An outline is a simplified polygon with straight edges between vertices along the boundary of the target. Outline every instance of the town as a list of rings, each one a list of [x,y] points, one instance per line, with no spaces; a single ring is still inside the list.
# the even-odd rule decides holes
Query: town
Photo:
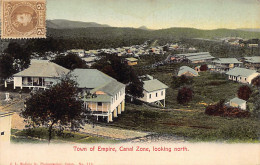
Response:
[[[219,141],[259,141],[259,120],[257,120],[260,110],[259,104],[260,98],[259,90],[260,86],[260,39],[244,39],[240,37],[225,37],[212,40],[205,40],[200,38],[171,40],[158,38],[141,41],[137,44],[108,48],[88,49],[77,47],[64,50],[47,50],[40,52],[36,48],[45,43],[31,43],[31,41],[25,43],[9,42],[3,49],[0,57],[1,95],[1,141],[14,142],[51,142],[71,141],[81,143],[104,142],[114,143],[128,141],[138,142],[167,141]],[[54,40],[52,46],[59,43]]]

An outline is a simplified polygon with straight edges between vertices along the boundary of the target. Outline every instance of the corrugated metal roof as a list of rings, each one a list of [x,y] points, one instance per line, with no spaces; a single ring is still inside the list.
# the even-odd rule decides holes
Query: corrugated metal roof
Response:
[[[231,98],[230,102],[233,102],[239,105],[246,103],[246,101],[242,99],[236,97],[232,99]]]
[[[181,54],[177,54],[175,55],[180,57],[183,56],[192,61],[203,60],[209,59],[213,59],[216,57],[211,56],[209,52],[201,52],[197,53],[193,53]]]
[[[235,58],[220,58],[218,59],[213,61],[213,63],[224,64],[230,64],[241,63],[239,64],[243,63],[239,61]]]
[[[104,85],[105,84],[114,80],[116,80],[96,69],[75,69],[70,73],[73,77],[74,75],[79,86],[79,88],[96,88]]]
[[[165,89],[169,87],[158,80],[156,79],[154,79],[152,80],[143,81],[144,83],[143,87],[145,91],[150,92],[162,89]]]
[[[96,69],[76,69],[70,73],[71,75],[75,76],[75,78],[79,86],[79,88],[83,88],[94,89],[90,91],[93,93],[100,90],[112,96],[119,92],[119,90],[123,88],[125,85],[119,82],[111,77]]]
[[[26,69],[20,72],[13,75],[15,77],[19,77],[23,76],[30,77],[60,77],[67,74],[69,71],[69,70],[63,67],[52,62],[50,62],[46,60],[32,60],[31,63],[31,65]]]
[[[257,73],[257,71],[255,70],[250,70],[250,69],[235,67],[237,68],[234,68],[230,70],[225,74],[235,76],[240,76],[247,77],[255,73]]]
[[[250,57],[245,57],[245,61],[251,63],[260,63],[260,56],[254,56]]]
[[[134,58],[126,58],[127,62],[128,61],[134,62],[139,60],[138,59]]]
[[[187,66],[184,66],[180,67],[180,69],[178,73],[178,76],[180,76],[184,73],[186,72],[190,72],[196,76],[198,76],[198,72],[195,70]]]
[[[93,93],[97,91],[102,91],[110,95],[110,96],[114,96],[116,94],[124,87],[125,87],[125,85],[115,80],[110,82],[109,82],[105,84],[102,86],[96,88],[92,90],[91,89],[91,93]]]

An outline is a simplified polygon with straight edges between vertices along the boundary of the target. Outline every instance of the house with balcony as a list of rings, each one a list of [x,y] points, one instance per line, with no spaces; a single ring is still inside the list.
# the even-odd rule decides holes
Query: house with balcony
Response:
[[[112,122],[114,118],[118,117],[125,109],[125,85],[119,82],[113,78],[107,75],[96,69],[75,69],[69,74],[74,77],[76,82],[78,83],[78,87],[80,91],[79,97],[84,101],[84,107],[89,111],[91,115],[96,116],[97,120],[104,120],[108,122]]]
[[[247,84],[251,84],[251,81],[256,77],[260,75],[256,70],[252,70],[244,68],[239,68],[237,67],[232,69],[226,73],[228,75],[228,79],[233,81]]]
[[[159,106],[165,107],[165,102],[166,90],[168,87],[168,86],[158,80],[153,78],[153,77],[149,75],[146,75],[141,77],[144,84],[143,85],[143,92],[144,96],[141,98],[137,98],[140,100],[144,102],[151,103],[153,103]]]
[[[14,81],[14,89],[18,88],[22,89],[23,88],[30,88],[28,89],[35,88],[40,88],[44,89],[56,84],[62,76],[65,76],[69,71],[69,70],[61,66],[47,60],[31,60],[31,62],[30,66],[26,69],[20,72],[13,75]]]
[[[221,73],[225,73],[231,69],[235,68],[236,67],[240,67],[242,66],[242,62],[239,61],[235,58],[219,58],[219,59],[212,61],[213,66],[214,67],[210,69],[213,71],[219,72]]]

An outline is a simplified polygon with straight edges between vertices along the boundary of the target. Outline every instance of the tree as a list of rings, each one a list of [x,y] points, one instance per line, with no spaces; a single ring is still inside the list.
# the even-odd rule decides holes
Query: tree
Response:
[[[186,104],[191,101],[193,97],[193,93],[192,89],[191,89],[187,87],[182,87],[184,88],[179,89],[177,97],[177,100],[179,104],[184,104],[182,105]]]
[[[246,85],[241,86],[238,90],[238,93],[237,94],[240,99],[247,100],[249,99],[252,93],[252,91],[250,87]]]
[[[81,127],[86,121],[86,114],[87,112],[83,105],[83,102],[77,98],[78,91],[77,90],[77,84],[72,80],[68,78],[65,78],[61,80],[62,81],[49,89],[42,92],[38,92],[34,94],[28,99],[26,100],[25,105],[25,109],[21,112],[21,116],[24,117],[31,127],[42,126],[48,128],[48,134],[49,132],[48,138],[49,144],[52,137],[53,127],[58,128],[61,132],[65,129],[69,129],[73,131],[78,131]]]
[[[254,102],[253,115],[254,113],[256,117],[260,118],[260,95],[258,95],[255,100]]]
[[[255,86],[258,87],[260,87],[260,76],[258,76],[254,78],[251,83]]]
[[[69,54],[65,56],[61,55],[59,55],[51,62],[53,62],[66,68],[72,70],[76,68],[88,68],[85,61],[83,60],[77,55],[70,53]]]
[[[204,64],[200,66],[200,71],[207,71],[208,69],[208,68],[207,64]]]
[[[143,97],[143,83],[138,77],[138,76],[133,68],[129,66],[122,62],[123,60],[119,57],[117,55],[103,54],[102,53],[103,58],[95,63],[95,64],[91,67],[97,69],[116,79],[118,81],[122,83],[127,84],[126,88],[126,92],[132,96],[135,97]]]
[[[12,76],[15,72],[13,65],[14,61],[13,57],[9,54],[2,54],[4,55],[0,56],[0,76],[2,79],[6,79]]]
[[[13,66],[15,71],[18,72],[27,68],[30,64],[30,54],[28,50],[22,47],[21,46],[21,45],[15,42],[11,42],[5,50],[4,52],[8,54],[13,57],[14,61],[14,65]]]
[[[193,83],[193,79],[192,77],[188,77],[188,76],[183,75],[179,77],[177,76],[173,76],[172,79],[172,84],[173,88],[177,88],[184,85],[189,85]]]

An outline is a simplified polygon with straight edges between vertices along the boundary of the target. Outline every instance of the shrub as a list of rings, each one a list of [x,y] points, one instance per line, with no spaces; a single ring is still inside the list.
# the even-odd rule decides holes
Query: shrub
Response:
[[[252,93],[252,91],[250,87],[246,85],[241,86],[238,90],[238,93],[237,94],[240,99],[247,100],[249,99]]]
[[[248,117],[250,116],[250,112],[249,111],[245,111],[238,108],[234,107],[225,106],[224,104],[224,100],[221,100],[220,102],[214,105],[209,105],[205,110],[205,114],[210,115],[216,116],[229,117],[237,117],[239,118],[244,117]]]
[[[185,87],[181,88],[178,92],[177,98],[177,102],[180,104],[186,104],[191,101],[193,96],[193,92],[192,89],[191,89],[187,87]]]

